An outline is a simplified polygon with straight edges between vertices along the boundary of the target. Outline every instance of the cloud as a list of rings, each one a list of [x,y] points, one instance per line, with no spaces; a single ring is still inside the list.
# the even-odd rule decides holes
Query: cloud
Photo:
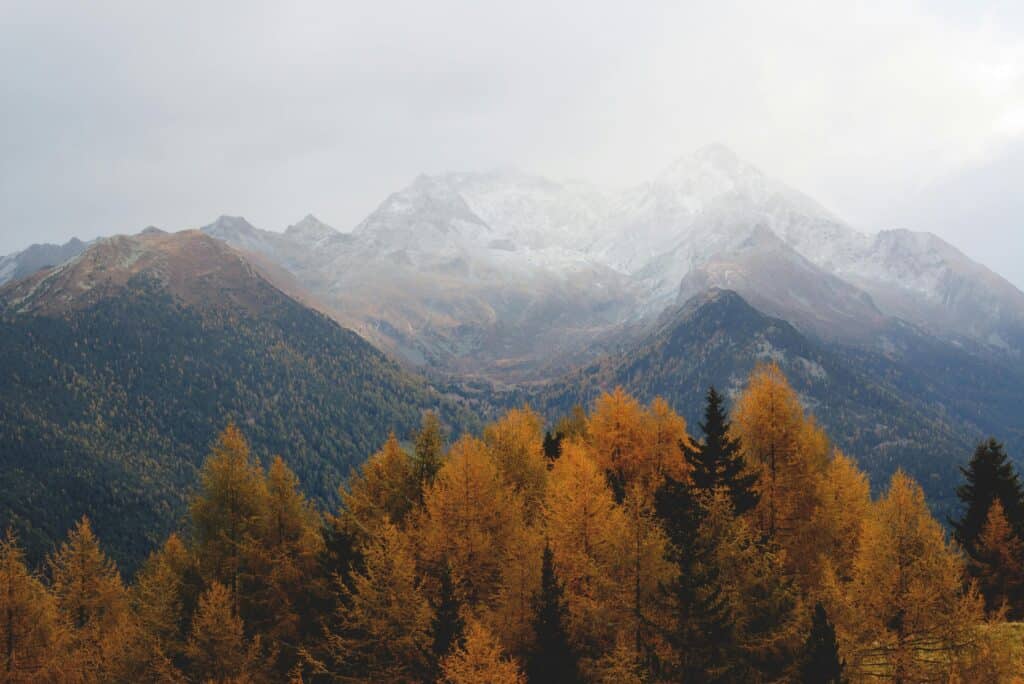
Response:
[[[650,178],[674,158],[712,140],[726,142],[767,171],[803,189],[866,230],[925,217],[891,207],[906,195],[945,182],[964,170],[997,159],[1024,137],[1024,13],[1013,4],[890,2],[650,2],[629,4],[574,0],[558,3],[411,2],[221,3],[53,2],[5,3],[0,10],[0,98],[0,252],[36,241],[128,231],[153,223],[172,229],[198,225],[221,213],[239,213],[266,227],[279,228],[311,211],[343,229],[354,225],[389,193],[419,173],[510,164],[549,175],[624,184]],[[967,238],[963,228],[931,215],[929,228],[960,244]]]

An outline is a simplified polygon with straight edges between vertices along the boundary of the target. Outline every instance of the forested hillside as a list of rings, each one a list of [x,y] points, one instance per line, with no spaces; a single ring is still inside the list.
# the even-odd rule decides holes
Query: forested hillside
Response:
[[[281,458],[264,467],[254,457],[242,426],[229,425],[214,442],[180,531],[170,536],[127,585],[104,552],[105,540],[84,517],[35,573],[25,561],[16,534],[0,543],[0,663],[5,681],[414,682],[560,684],[579,682],[1011,682],[1024,666],[1021,620],[1024,615],[1024,492],[999,443],[983,442],[965,467],[954,542],[930,514],[919,484],[900,470],[874,499],[865,475],[805,412],[777,365],[760,365],[727,416],[721,395],[709,391],[700,425],[693,429],[661,399],[644,406],[620,389],[600,395],[589,415],[573,412],[545,439],[542,419],[527,407],[511,410],[477,436],[465,435],[448,446],[438,418],[428,413],[409,451],[393,436],[340,488],[340,504],[321,514],[302,494],[299,480]]]
[[[514,396],[514,400],[528,399],[548,416],[568,412],[575,403],[587,407],[603,392],[620,385],[645,402],[660,395],[692,422],[699,417],[703,389],[714,384],[728,395],[740,392],[750,371],[759,361],[775,361],[783,368],[808,408],[843,449],[856,456],[878,488],[900,467],[921,482],[932,504],[941,516],[953,511],[958,462],[971,445],[991,433],[1003,434],[1015,453],[1024,445],[1024,421],[1015,398],[1024,379],[1017,368],[999,365],[918,334],[912,326],[896,324],[887,332],[890,348],[887,353],[820,342],[804,335],[786,321],[764,315],[732,291],[713,290],[666,314],[644,339],[535,390]]]
[[[408,436],[427,407],[438,410],[449,425],[473,424],[469,413],[401,369],[353,333],[282,294],[223,245],[198,233],[171,235],[151,234],[99,243],[76,262],[0,290],[0,448],[5,466],[0,473],[0,520],[16,529],[32,558],[37,558],[84,512],[110,541],[109,551],[130,569],[180,521],[205,451],[228,419],[243,426],[261,459],[282,453],[312,499],[327,506],[336,503],[337,482],[371,453],[391,429]]]

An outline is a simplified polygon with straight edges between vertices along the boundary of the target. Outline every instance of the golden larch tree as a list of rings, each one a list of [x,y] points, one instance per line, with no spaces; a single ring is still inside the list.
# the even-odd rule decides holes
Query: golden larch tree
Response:
[[[25,683],[43,681],[57,681],[70,673],[65,669],[66,661],[67,634],[58,615],[55,601],[41,581],[29,571],[14,533],[9,530],[0,544],[0,648],[2,652],[0,659],[0,680],[15,683]]]
[[[623,595],[628,591],[621,585],[623,540],[628,539],[627,522],[623,511],[615,502],[604,472],[586,444],[571,440],[562,444],[562,454],[552,469],[544,511],[545,529],[554,557],[558,577],[563,584],[569,615],[569,634],[580,653],[595,655],[614,644],[617,617],[622,615]]]
[[[214,581],[200,598],[185,649],[191,671],[199,681],[224,683],[254,681],[259,673],[259,643],[246,640],[243,622],[233,607],[235,603],[230,591],[224,584]]]
[[[616,602],[622,613],[619,623],[623,625],[622,632],[629,635],[637,662],[647,661],[658,654],[659,647],[663,647],[660,636],[671,620],[660,593],[661,588],[668,585],[677,574],[679,568],[668,560],[668,539],[655,513],[653,499],[640,482],[636,482],[628,487],[622,507],[625,535],[618,540],[616,577],[619,581],[620,595]]]
[[[547,474],[547,464],[543,450],[543,419],[528,406],[509,411],[497,421],[488,425],[484,431],[483,439],[505,483],[522,496],[528,518],[533,519],[542,502]]]
[[[818,562],[826,561],[831,564],[831,568],[841,579],[849,579],[852,571],[853,559],[857,551],[862,526],[871,508],[870,485],[866,474],[858,468],[853,460],[837,450],[827,467],[819,488],[819,508],[814,515],[815,538],[807,540],[808,546],[814,548],[819,554]]]
[[[897,682],[930,681],[947,677],[956,656],[970,646],[982,616],[982,600],[976,592],[963,589],[964,568],[962,558],[947,541],[941,526],[930,514],[921,488],[903,472],[896,472],[885,496],[874,504],[864,524],[850,582],[832,594],[828,614],[835,617],[840,644],[851,674],[888,677]]]
[[[476,620],[470,620],[466,630],[465,643],[442,660],[443,681],[447,684],[526,684],[526,680],[517,661],[505,656],[498,640],[487,628],[484,624]]]
[[[312,603],[325,597],[329,587],[318,574],[319,555],[324,548],[320,517],[300,490],[298,479],[280,457],[276,457],[269,468],[266,479],[267,500],[258,535],[250,552],[251,560],[244,585],[249,589],[243,617],[254,633],[260,634],[265,644],[278,653],[282,671],[295,663],[297,646],[302,642],[310,626],[308,620],[304,630],[302,613]]]
[[[340,589],[344,595],[338,630],[329,636],[327,647],[333,661],[344,671],[357,673],[368,681],[412,681],[427,668],[426,658],[431,648],[431,622],[433,613],[423,593],[411,547],[405,535],[391,523],[385,522],[378,530],[365,549],[364,570],[354,575],[351,589],[342,584]]]
[[[780,544],[786,551],[793,569],[803,574],[816,552],[806,546],[818,501],[819,483],[827,463],[828,443],[823,431],[805,417],[798,395],[789,384],[776,363],[758,365],[750,377],[747,388],[738,400],[733,413],[732,432],[740,441],[744,457],[748,464],[759,473],[759,501],[754,517],[760,530]]]
[[[69,533],[68,538],[48,560],[51,577],[51,588],[59,610],[70,630],[72,657],[84,678],[113,679],[124,676],[131,663],[131,648],[137,641],[138,632],[130,607],[128,593],[115,564],[102,550],[87,518],[83,517]]]
[[[460,439],[452,446],[448,458],[425,495],[422,528],[417,538],[422,560],[428,568],[440,568],[442,562],[449,562],[458,598],[471,607],[492,601],[498,589],[501,576],[501,563],[514,531],[525,523],[522,499],[503,479],[485,444],[477,439],[468,436]]]
[[[497,595],[492,608],[486,612],[487,620],[494,634],[500,637],[507,652],[522,657],[533,640],[534,601],[540,589],[541,577],[541,563],[544,541],[543,531],[534,525],[522,525],[513,530],[501,566],[501,576]]]
[[[187,628],[187,604],[194,600],[193,594],[198,588],[190,585],[189,575],[195,568],[195,560],[177,534],[172,534],[161,547],[150,555],[137,575],[131,591],[131,602],[148,650],[172,659],[181,655],[184,650]]]
[[[382,448],[371,456],[358,471],[351,472],[347,486],[340,490],[342,505],[341,522],[355,528],[361,535],[373,534],[380,523],[389,522],[399,525],[419,501],[419,481],[415,463],[392,432]]]
[[[242,573],[251,574],[251,568],[247,568],[248,556],[260,532],[266,510],[267,494],[264,472],[252,456],[247,442],[239,429],[232,422],[218,437],[200,472],[200,491],[190,504],[193,538],[204,577],[226,584],[236,602],[236,612],[240,613]]]
[[[621,492],[633,481],[640,482],[652,495],[667,474],[680,481],[686,480],[689,469],[682,450],[692,444],[684,419],[670,409],[664,399],[655,399],[650,410],[644,408],[640,403],[618,386],[613,392],[602,394],[597,400],[587,423],[587,439],[600,467],[613,475]]]
[[[973,576],[977,577],[980,589],[985,597],[987,609],[991,612],[1006,611],[1011,619],[1019,620],[1024,598],[1024,543],[1007,519],[1001,502],[997,497],[992,503],[975,546],[975,557],[969,560],[974,569]]]

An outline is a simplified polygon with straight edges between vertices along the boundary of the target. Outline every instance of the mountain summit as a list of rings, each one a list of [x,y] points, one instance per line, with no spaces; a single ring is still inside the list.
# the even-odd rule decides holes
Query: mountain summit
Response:
[[[813,337],[847,344],[885,346],[884,333],[892,320],[901,319],[941,339],[1020,361],[1024,356],[1024,293],[932,234],[895,230],[868,235],[851,227],[808,196],[768,175],[719,143],[680,158],[649,181],[614,193],[579,182],[563,183],[513,170],[421,176],[389,196],[351,232],[339,232],[309,215],[283,232],[259,230],[240,217],[222,216],[201,231],[235,247],[265,266],[276,265],[322,302],[321,308],[377,345],[414,364],[505,380],[537,379],[620,344],[652,322],[662,311],[710,287],[733,289],[764,313],[783,318]],[[14,271],[17,254],[0,263],[0,274]]]

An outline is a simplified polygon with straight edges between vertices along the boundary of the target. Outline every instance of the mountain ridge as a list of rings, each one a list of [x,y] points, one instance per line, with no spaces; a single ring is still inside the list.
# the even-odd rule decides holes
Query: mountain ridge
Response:
[[[130,570],[178,520],[193,489],[198,468],[216,434],[231,420],[244,430],[261,460],[278,453],[301,478],[307,494],[322,505],[336,505],[338,483],[384,441],[391,429],[406,438],[418,426],[424,410],[437,410],[455,433],[476,423],[465,401],[439,392],[422,378],[408,373],[356,334],[287,295],[231,247],[195,230],[181,233],[121,236],[101,241],[65,265],[0,287],[0,442],[6,468],[0,474],[0,518],[14,526],[34,557],[51,546],[84,513],[110,534],[113,554]]]

